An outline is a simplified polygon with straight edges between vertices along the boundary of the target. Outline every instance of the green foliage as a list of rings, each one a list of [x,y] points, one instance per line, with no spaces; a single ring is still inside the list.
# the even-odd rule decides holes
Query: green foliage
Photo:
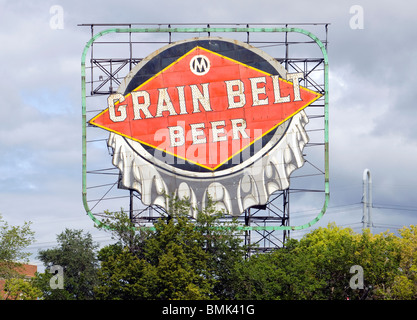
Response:
[[[160,219],[154,224],[154,231],[150,232],[140,229],[135,231],[129,221],[122,217],[113,223],[111,232],[118,237],[117,247],[105,248],[101,250],[99,254],[102,258],[101,268],[99,272],[100,284],[96,289],[97,298],[104,299],[206,299],[231,297],[232,283],[236,263],[242,261],[244,252],[240,239],[236,236],[237,224],[233,222],[227,226],[219,223],[223,213],[214,211],[214,205],[210,202],[205,210],[198,212],[196,221],[191,220],[188,216],[190,205],[187,200],[170,199],[170,209],[166,218]],[[115,256],[109,256],[108,252],[116,252]],[[130,243],[124,239],[134,239]],[[124,267],[120,267],[120,262]]]
[[[393,237],[392,246],[397,252],[397,262],[398,268],[397,272],[387,275],[390,276],[389,285],[380,285],[378,288],[379,298],[384,299],[413,300],[417,299],[417,226],[403,227],[399,232],[401,237]]]
[[[33,285],[32,280],[26,280],[22,278],[16,277],[17,278],[6,279],[4,288],[5,294],[5,300],[35,300],[41,297],[42,293],[37,287]]]
[[[144,299],[150,298],[147,278],[153,276],[146,269],[146,265],[143,261],[139,259],[128,250],[123,250],[113,255],[107,256],[105,260],[102,262],[101,267],[98,273],[100,281],[98,285],[95,288],[95,294],[97,299],[132,300],[141,297]]]
[[[28,246],[34,242],[34,232],[30,229],[31,223],[26,221],[22,226],[9,226],[9,224],[2,219],[0,214],[0,278],[7,279],[18,276],[17,268],[21,265],[20,262],[28,262],[29,253],[22,251]]]
[[[39,251],[38,257],[44,264],[46,268],[46,273],[38,274],[35,282],[42,291],[44,299],[51,300],[86,300],[94,298],[93,289],[96,284],[98,263],[96,256],[96,250],[99,246],[94,243],[90,233],[84,234],[82,230],[75,230],[67,229],[57,236],[58,247]],[[60,266],[63,268],[64,284],[64,289],[53,289],[50,285],[50,281],[53,275],[49,271],[52,266]]]
[[[0,214],[0,278],[5,280],[4,288],[4,299],[25,300],[35,299],[40,296],[40,291],[33,287],[31,281],[23,279],[21,268],[22,268],[22,263],[27,263],[30,253],[24,251],[25,248],[34,242],[34,233],[30,227],[32,222],[26,222],[21,226],[11,226],[3,220]],[[3,296],[0,293],[0,300]]]
[[[324,299],[328,300],[339,299],[406,299],[415,298],[416,289],[415,272],[407,273],[414,265],[416,256],[415,227],[411,227],[412,233],[408,229],[404,229],[402,238],[387,233],[372,235],[367,229],[361,234],[354,233],[350,228],[340,228],[331,223],[327,228],[317,228],[299,240],[290,240],[285,248],[277,250],[270,254],[263,254],[252,257],[240,266],[239,279],[236,283],[237,287],[237,298],[244,299]],[[350,288],[350,280],[352,276],[350,269],[354,265],[362,266],[364,275],[364,289]]]
[[[417,275],[416,271],[417,247],[417,229],[413,226],[400,230],[401,238],[387,232],[373,235],[367,230],[356,234],[351,228],[341,228],[333,224],[312,231],[299,240],[289,239],[285,247],[274,251],[245,258],[246,247],[242,245],[241,233],[237,220],[225,224],[222,213],[215,210],[212,203],[192,221],[187,216],[189,209],[188,201],[174,200],[167,218],[158,221],[153,232],[135,231],[124,219],[125,227],[119,229],[119,242],[100,251],[102,266],[99,275],[101,282],[96,289],[97,297],[103,299],[244,299],[322,300],[345,299],[413,299],[417,297]],[[354,275],[350,270],[353,265],[363,267],[364,288],[351,288],[350,281]],[[124,239],[136,239],[132,243]]]
[[[195,224],[195,229],[202,235],[202,242],[200,244],[208,255],[207,266],[211,276],[215,281],[213,288],[213,296],[222,299],[230,299],[235,296],[233,283],[236,279],[236,266],[244,261],[245,254],[247,249],[242,243],[243,232],[239,230],[240,225],[236,218],[231,221],[221,221],[225,213],[216,211],[213,203],[209,201],[207,208],[203,211],[198,212],[197,218]]]
[[[313,230],[300,239],[289,239],[285,247],[270,252],[246,257],[247,249],[242,243],[242,231],[237,220],[224,220],[224,213],[216,211],[213,202],[197,213],[196,220],[189,217],[190,205],[188,201],[171,198],[168,214],[156,222],[152,230],[135,227],[125,212],[108,213],[99,228],[111,233],[115,243],[98,250],[89,233],[83,234],[82,230],[66,230],[57,237],[58,247],[39,252],[39,258],[46,267],[46,273],[38,273],[33,281],[26,281],[16,276],[16,260],[23,260],[27,258],[24,248],[34,241],[29,222],[20,227],[10,227],[4,223],[0,228],[0,276],[6,279],[6,293],[10,298],[29,299],[39,297],[46,299],[119,299],[123,300],[144,299],[219,299],[298,300],[371,299],[417,299],[417,226],[405,227],[399,231],[400,237],[391,233],[371,234],[368,229],[356,234],[349,228],[341,228],[333,224]],[[51,289],[51,280],[54,275],[48,271],[54,264],[64,267],[64,289]],[[363,271],[363,288],[351,288],[350,281],[354,275],[350,271],[352,266],[360,266]]]
[[[134,224],[130,220],[128,215],[121,208],[121,212],[113,212],[105,211],[105,217],[97,227],[100,230],[104,230],[111,233],[112,239],[117,241],[115,245],[112,245],[114,249],[120,250],[122,248],[127,248],[133,254],[139,254],[142,249],[143,245],[143,241],[148,237],[149,231],[142,229],[137,231]]]
[[[297,240],[289,240],[286,247],[275,251],[271,253],[254,255],[239,266],[239,278],[235,283],[236,287],[236,299],[272,300],[311,299],[317,298],[317,294],[322,295],[318,290],[322,288],[323,282],[321,278],[317,276],[317,269],[312,260],[312,253],[308,252],[302,248]]]

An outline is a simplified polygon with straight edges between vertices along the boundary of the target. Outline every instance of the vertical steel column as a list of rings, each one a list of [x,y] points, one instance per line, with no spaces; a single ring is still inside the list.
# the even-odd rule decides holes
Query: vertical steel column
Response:
[[[289,194],[289,189],[287,189],[283,191],[283,215],[282,224],[283,226],[287,226],[291,225],[289,223],[290,216],[289,199],[290,192]],[[285,246],[286,239],[290,237],[290,230],[283,229],[283,236],[282,245]]]
[[[94,84],[93,65],[93,60],[94,56],[93,51],[93,44],[95,43],[91,43],[90,60],[90,64],[91,68],[90,72],[91,80],[91,84],[90,95],[93,95],[94,88]],[[94,35],[94,27],[95,26],[91,25],[91,35],[92,39]]]
[[[132,69],[132,60],[133,58],[132,54],[133,56],[132,47],[132,32],[129,32],[129,53],[130,51],[129,58],[129,71],[133,70]],[[132,25],[130,23],[129,27],[131,30]]]
[[[288,58],[289,54],[288,49],[289,51],[288,44],[288,31],[286,31],[285,34],[285,71],[286,69],[288,73]],[[285,25],[286,29],[288,28],[288,24]]]
[[[372,216],[371,212],[372,208],[372,181],[371,174],[369,169],[365,169],[363,173],[363,218],[362,216],[363,229],[368,228],[369,228],[372,233],[372,227],[373,225],[372,220]]]
[[[132,223],[133,223],[133,190],[130,189],[129,192],[129,218]]]
[[[245,230],[244,243],[247,248],[248,248],[246,254],[246,258],[250,258],[251,252],[251,231],[249,228]],[[244,220],[245,227],[250,227],[251,223],[250,214],[250,208],[244,211],[244,216],[245,222]]]

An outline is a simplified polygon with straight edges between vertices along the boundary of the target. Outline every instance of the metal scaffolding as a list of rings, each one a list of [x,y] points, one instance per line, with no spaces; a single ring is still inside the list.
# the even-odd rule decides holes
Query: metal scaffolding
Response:
[[[88,59],[86,59],[85,72],[86,98],[84,123],[87,123],[90,117],[104,109],[106,104],[102,97],[115,92],[123,79],[144,57],[164,45],[190,37],[213,36],[229,37],[252,45],[266,51],[285,67],[288,72],[301,72],[305,75],[301,85],[324,95],[306,109],[310,122],[307,129],[310,139],[304,150],[306,162],[304,166],[293,174],[289,190],[276,191],[265,206],[252,207],[241,214],[238,219],[243,227],[245,244],[249,246],[248,255],[260,252],[267,252],[284,246],[290,235],[290,231],[295,229],[290,227],[290,197],[293,206],[298,208],[299,199],[310,199],[310,195],[318,195],[328,199],[328,185],[323,186],[323,179],[328,183],[328,154],[326,136],[327,125],[325,96],[327,95],[325,83],[325,60],[315,42],[310,38],[290,31],[294,28],[307,29],[318,37],[327,50],[329,23],[257,24],[142,24],[137,23],[119,24],[92,24],[78,25],[90,28],[91,36]],[[85,173],[83,177],[83,195],[87,211],[94,220],[104,216],[105,210],[114,211],[128,208],[130,219],[138,226],[152,226],[156,219],[165,216],[164,210],[157,206],[143,206],[138,191],[118,189],[120,176],[118,169],[112,166],[110,160],[112,149],[107,147],[107,134],[102,130],[85,124],[85,149],[89,150],[89,162],[85,161]],[[114,30],[121,28],[126,31],[102,36],[110,28]],[[287,30],[287,32],[273,33],[267,31],[279,28]],[[150,31],[138,33],[128,31],[138,29]],[[86,150],[83,157],[87,158]]]

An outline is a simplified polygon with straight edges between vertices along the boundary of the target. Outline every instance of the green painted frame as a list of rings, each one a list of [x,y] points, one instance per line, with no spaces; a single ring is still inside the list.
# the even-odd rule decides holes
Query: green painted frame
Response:
[[[241,227],[241,230],[273,231],[278,230],[299,230],[311,227],[321,219],[325,213],[330,199],[329,176],[329,80],[328,76],[329,70],[327,52],[325,46],[320,39],[310,32],[300,28],[212,28],[209,27],[205,28],[112,28],[101,31],[92,37],[86,44],[82,53],[81,62],[82,120],[82,196],[84,208],[91,219],[98,225],[102,223],[92,214],[87,202],[87,179],[86,175],[87,159],[86,130],[86,69],[85,62],[88,50],[95,41],[106,34],[115,33],[211,33],[252,33],[256,32],[273,33],[277,32],[296,33],[304,34],[316,42],[322,52],[324,60],[324,87],[325,91],[324,98],[324,153],[325,168],[324,191],[325,197],[323,207],[316,217],[309,222],[298,226],[247,226]]]

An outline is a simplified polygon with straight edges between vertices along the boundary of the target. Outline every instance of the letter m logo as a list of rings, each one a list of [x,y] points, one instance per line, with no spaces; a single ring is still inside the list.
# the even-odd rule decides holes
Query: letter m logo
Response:
[[[190,64],[190,71],[196,75],[201,76],[207,74],[210,69],[210,62],[208,58],[206,56],[202,55],[196,55],[191,59]]]

